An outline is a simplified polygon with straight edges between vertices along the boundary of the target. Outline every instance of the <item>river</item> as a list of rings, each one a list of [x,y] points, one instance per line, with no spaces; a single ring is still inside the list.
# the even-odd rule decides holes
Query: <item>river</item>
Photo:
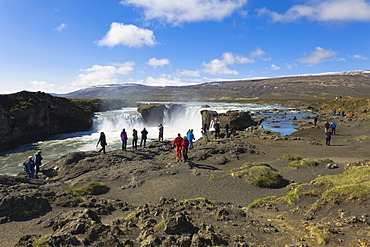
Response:
[[[158,139],[158,126],[148,127],[144,125],[141,115],[137,112],[137,108],[124,108],[119,110],[95,113],[92,130],[85,132],[79,132],[57,135],[45,140],[20,146],[16,148],[0,154],[0,175],[15,175],[23,170],[23,163],[29,155],[34,155],[39,150],[43,150],[43,165],[62,156],[70,152],[98,150],[96,144],[99,138],[99,133],[102,131],[106,134],[108,146],[107,151],[121,148],[120,133],[124,127],[128,133],[128,147],[131,148],[132,132],[133,127],[138,131],[140,140],[140,132],[145,127],[148,131],[148,141]],[[260,104],[224,103],[201,103],[178,103],[186,106],[186,112],[181,114],[175,115],[171,120],[166,116],[163,123],[164,127],[164,138],[171,140],[179,133],[185,135],[188,129],[194,129],[195,138],[201,137],[201,116],[200,111],[205,109],[217,111],[219,113],[223,113],[229,110],[249,111],[258,115],[268,117],[266,121],[262,124],[265,129],[269,129],[278,132],[282,135],[288,135],[296,131],[294,126],[291,120],[295,117],[300,121],[302,116],[312,114],[308,111],[282,107],[278,105]],[[278,128],[273,126],[279,126]]]

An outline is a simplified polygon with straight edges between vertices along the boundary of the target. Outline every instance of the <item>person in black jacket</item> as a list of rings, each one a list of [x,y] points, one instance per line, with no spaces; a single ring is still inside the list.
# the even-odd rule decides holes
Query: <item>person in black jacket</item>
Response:
[[[100,145],[99,144],[99,142],[102,147],[99,151],[99,154],[102,150],[105,155],[106,153],[105,147],[107,146],[106,137],[104,133],[105,132],[101,132],[100,137],[96,146]]]
[[[145,149],[146,143],[148,132],[145,128],[144,126],[144,128],[141,132],[141,138],[140,147],[142,147],[142,145]]]
[[[34,156],[33,160],[35,165],[35,175],[37,175],[40,169],[41,164],[41,160],[43,159],[41,155],[42,151],[40,149]]]

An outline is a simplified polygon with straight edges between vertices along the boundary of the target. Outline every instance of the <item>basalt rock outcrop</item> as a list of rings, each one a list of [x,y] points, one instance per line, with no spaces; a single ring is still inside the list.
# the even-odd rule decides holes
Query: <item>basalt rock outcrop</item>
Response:
[[[45,93],[39,92],[35,93],[31,92],[23,91],[18,93],[5,95],[0,95],[0,151],[4,151],[11,148],[27,143],[43,139],[56,134],[80,131],[85,131],[90,129],[92,125],[92,119],[94,112],[109,109],[122,107],[123,102],[118,100],[108,102],[101,100],[72,100],[59,97],[55,97]]]
[[[143,104],[138,107],[138,112],[142,115],[144,122],[147,126],[157,126],[162,123],[163,123],[166,116],[170,119],[171,119],[175,118],[178,113],[180,115],[185,113],[185,109],[184,106],[175,104],[166,105],[164,104]]]
[[[229,111],[225,113],[218,113],[215,111],[207,110],[203,110],[202,112],[201,110],[202,120],[202,126],[205,124],[210,127],[212,127],[211,125],[215,123],[215,122],[219,122],[220,126],[223,127],[227,124],[231,127],[235,128],[237,130],[243,130],[251,126],[255,126],[258,125],[258,122],[254,121],[251,116],[248,112],[230,111]]]

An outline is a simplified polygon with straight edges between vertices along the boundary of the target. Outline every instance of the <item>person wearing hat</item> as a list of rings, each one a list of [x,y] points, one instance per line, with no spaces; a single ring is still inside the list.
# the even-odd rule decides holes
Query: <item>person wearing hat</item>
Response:
[[[28,174],[28,178],[34,178],[34,174],[35,170],[34,171],[35,166],[34,163],[33,158],[32,156],[28,156],[28,159],[23,163],[24,167],[24,171]]]
[[[34,160],[35,170],[35,175],[37,175],[40,169],[41,164],[41,160],[43,159],[41,155],[42,151],[40,150],[34,155],[33,162]]]

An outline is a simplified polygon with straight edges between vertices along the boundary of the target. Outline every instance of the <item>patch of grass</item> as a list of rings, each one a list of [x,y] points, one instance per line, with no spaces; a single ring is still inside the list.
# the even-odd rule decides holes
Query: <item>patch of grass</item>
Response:
[[[277,160],[289,160],[293,161],[298,160],[302,160],[302,156],[298,154],[291,153],[287,153],[285,154],[284,154],[278,157]]]
[[[136,209],[126,215],[124,218],[125,221],[132,219],[135,217],[136,217],[137,213],[138,213],[138,209]]]
[[[363,135],[361,136],[355,137],[354,139],[362,143],[363,142],[370,141],[370,136]]]
[[[318,164],[315,160],[307,158],[305,158],[301,160],[295,160],[289,163],[288,166],[289,167],[296,169],[303,168],[301,167],[317,166]]]
[[[154,226],[154,229],[158,231],[164,231],[165,225],[165,221],[163,220],[161,221]]]
[[[260,187],[275,188],[281,186],[283,183],[283,178],[281,174],[275,169],[266,164],[260,163],[262,164],[245,164],[237,170],[231,172],[231,177],[237,177],[245,179],[245,181],[249,183]]]
[[[19,219],[26,219],[37,215],[42,209],[42,208],[38,203],[31,201],[29,201],[26,206],[22,207],[22,208],[17,210],[15,213],[16,218]]]
[[[48,235],[44,235],[39,238],[32,243],[32,247],[45,247],[49,246],[48,242],[50,239],[52,235],[50,234],[46,234]]]
[[[109,188],[106,183],[98,182],[90,182],[86,183],[86,182],[81,181],[74,184],[69,188],[72,189],[74,196],[75,195],[79,196],[88,195],[99,195],[108,192]],[[85,184],[80,187],[78,185]],[[78,187],[80,188],[74,189],[72,188]]]
[[[309,183],[299,185],[284,196],[276,199],[276,201],[285,201],[289,204],[293,204],[297,202],[297,200],[307,195],[317,197],[317,199],[311,206],[310,210],[316,210],[324,205],[336,205],[348,200],[355,200],[367,197],[370,195],[370,167],[368,166],[358,166],[346,171],[341,174],[318,177]]]
[[[266,205],[266,203],[269,203],[273,201],[278,197],[276,196],[267,196],[267,197],[256,199],[250,204],[247,206],[247,210],[248,209],[259,207]]]
[[[350,142],[352,140],[350,139],[345,139],[345,142]]]

